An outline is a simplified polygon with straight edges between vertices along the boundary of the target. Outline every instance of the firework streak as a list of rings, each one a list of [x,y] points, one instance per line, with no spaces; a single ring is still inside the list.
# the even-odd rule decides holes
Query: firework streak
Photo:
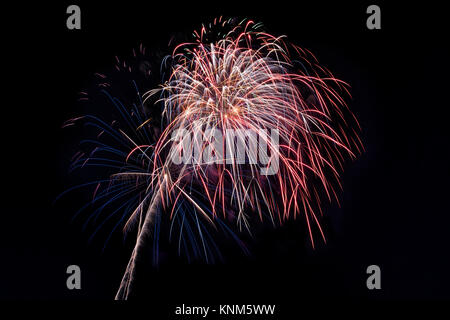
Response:
[[[194,41],[177,45],[172,54],[163,59],[162,69],[166,70],[163,84],[142,94],[136,89],[137,97],[133,107],[128,107],[105,91],[115,108],[119,110],[125,125],[109,124],[97,117],[83,117],[90,125],[100,129],[102,135],[109,136],[110,145],[94,142],[95,149],[88,155],[78,155],[74,162],[74,167],[106,164],[117,171],[107,179],[95,182],[94,201],[121,202],[116,210],[125,212],[117,222],[126,230],[137,229],[137,240],[116,298],[127,299],[134,279],[136,258],[151,232],[154,240],[154,258],[157,263],[159,228],[163,216],[170,222],[169,238],[177,241],[180,254],[202,258],[208,263],[221,254],[213,240],[213,232],[220,232],[235,240],[245,252],[245,246],[237,235],[241,232],[252,233],[252,223],[267,221],[275,226],[283,224],[286,220],[303,216],[313,248],[316,234],[325,242],[325,235],[319,222],[321,198],[337,200],[336,187],[340,187],[339,174],[346,158],[353,158],[361,152],[362,145],[358,137],[359,125],[348,109],[342,95],[349,96],[348,85],[319,65],[315,57],[309,52],[289,43],[284,37],[275,37],[262,31],[261,25],[245,20],[240,23],[220,18],[194,32]],[[159,116],[150,115],[149,109],[158,110]],[[94,216],[105,207],[101,206]]]

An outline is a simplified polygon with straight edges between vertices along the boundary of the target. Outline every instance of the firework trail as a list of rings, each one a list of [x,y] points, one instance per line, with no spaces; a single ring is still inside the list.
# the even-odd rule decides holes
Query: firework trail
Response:
[[[163,84],[142,94],[136,89],[137,101],[130,110],[120,100],[107,94],[114,106],[120,111],[127,129],[114,127],[96,117],[90,118],[88,122],[110,138],[110,145],[93,142],[97,145],[91,154],[76,157],[74,167],[104,163],[116,170],[109,180],[95,182],[94,200],[101,199],[107,203],[120,201],[120,209],[123,213],[116,226],[123,224],[125,232],[137,227],[137,240],[117,294],[116,299],[127,299],[134,281],[136,259],[143,248],[149,233],[153,233],[155,262],[158,256],[159,226],[165,217],[170,221],[170,239],[176,233],[180,253],[200,257],[209,262],[221,254],[213,240],[212,232],[222,232],[237,242],[245,252],[245,247],[233,230],[234,225],[238,232],[252,233],[252,223],[268,221],[275,226],[298,216],[304,216],[312,247],[316,233],[325,241],[325,235],[320,224],[320,203],[322,198],[337,200],[336,185],[340,188],[339,175],[346,157],[354,158],[363,148],[357,133],[359,126],[347,107],[342,95],[348,96],[347,84],[336,78],[319,64],[311,53],[288,42],[285,37],[276,37],[263,31],[260,25],[248,20],[237,23],[219,18],[206,27],[194,32],[194,41],[177,45],[170,56],[164,57],[161,68],[165,71]],[[235,142],[247,147],[247,158],[259,159],[260,163],[241,160],[233,150]],[[261,169],[262,164],[275,170],[269,173]],[[215,141],[217,132],[226,139]],[[94,215],[99,215],[104,206],[100,206]],[[100,191],[102,183],[108,185],[104,191]],[[95,157],[99,152],[103,152],[103,157]],[[182,157],[187,161],[173,161]],[[232,129],[235,136],[228,135]]]

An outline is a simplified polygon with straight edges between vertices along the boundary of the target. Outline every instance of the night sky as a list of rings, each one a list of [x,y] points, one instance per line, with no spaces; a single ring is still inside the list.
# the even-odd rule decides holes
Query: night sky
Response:
[[[199,262],[189,264],[181,258],[169,257],[156,269],[152,267],[150,259],[141,261],[137,270],[139,282],[132,296],[164,310],[181,303],[278,303],[285,311],[304,301],[432,300],[449,298],[449,274],[450,212],[448,203],[449,175],[448,74],[449,70],[448,29],[442,7],[417,8],[409,4],[396,7],[381,2],[382,30],[367,30],[365,9],[371,2],[356,4],[327,4],[319,1],[271,2],[207,2],[203,4],[147,1],[127,1],[120,4],[63,1],[57,4],[16,5],[3,13],[10,18],[5,20],[2,67],[8,74],[3,74],[2,133],[3,140],[2,165],[3,187],[0,226],[0,298],[10,300],[93,300],[113,300],[130,254],[130,243],[123,244],[120,231],[102,253],[103,237],[88,244],[89,232],[82,232],[82,221],[71,222],[72,216],[85,200],[79,192],[56,204],[51,204],[60,193],[84,177],[68,173],[70,159],[76,150],[79,138],[61,127],[65,120],[83,111],[77,100],[79,92],[88,87],[95,72],[107,72],[113,67],[115,56],[126,57],[142,43],[148,50],[165,53],[167,41],[174,35],[189,32],[219,15],[247,17],[264,23],[267,30],[276,35],[286,34],[290,41],[313,52],[334,75],[350,84],[352,97],[348,103],[362,125],[362,138],[366,151],[355,161],[346,162],[340,208],[336,203],[323,206],[328,243],[312,250],[302,220],[294,221],[281,228],[262,230],[252,247],[252,257],[247,257],[231,250],[225,262],[207,266]],[[82,30],[67,30],[65,10],[69,4],[79,4],[82,14]],[[72,264],[80,265],[82,272],[82,289],[70,291],[66,287],[66,267]],[[366,267],[372,264],[380,265],[382,290],[366,289]]]

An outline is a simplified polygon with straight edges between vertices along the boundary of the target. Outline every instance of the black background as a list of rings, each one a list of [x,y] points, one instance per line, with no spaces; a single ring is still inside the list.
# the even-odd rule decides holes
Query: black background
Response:
[[[4,299],[113,299],[128,260],[129,248],[116,242],[101,253],[102,240],[89,244],[79,224],[69,222],[75,208],[51,204],[57,195],[70,185],[74,178],[66,172],[78,138],[61,129],[62,122],[79,112],[78,95],[94,72],[107,71],[114,63],[114,56],[126,56],[142,42],[150,51],[163,47],[174,33],[190,31],[220,15],[246,17],[262,22],[272,34],[286,34],[291,41],[310,50],[339,78],[351,84],[352,100],[348,103],[360,121],[365,152],[356,161],[347,163],[340,208],[335,204],[327,206],[329,243],[312,251],[305,238],[299,221],[280,229],[267,232],[255,246],[252,258],[237,256],[216,265],[190,264],[178,261],[142,271],[135,297],[144,298],[151,306],[169,310],[176,304],[263,303],[280,305],[285,311],[308,301],[415,300],[448,299],[450,282],[448,185],[449,169],[447,99],[448,91],[449,51],[445,46],[449,36],[443,9],[434,3],[425,8],[406,3],[395,6],[378,1],[382,12],[382,30],[366,29],[366,8],[371,2],[355,4],[330,4],[323,2],[229,2],[185,3],[148,1],[116,3],[76,1],[82,12],[82,30],[66,29],[66,7],[72,3],[66,1],[58,4],[23,4],[3,9],[3,59],[2,143],[2,201],[0,221],[0,297]],[[380,265],[382,272],[382,291],[366,289],[366,267],[372,264]],[[82,271],[82,290],[66,290],[66,266],[78,264]]]

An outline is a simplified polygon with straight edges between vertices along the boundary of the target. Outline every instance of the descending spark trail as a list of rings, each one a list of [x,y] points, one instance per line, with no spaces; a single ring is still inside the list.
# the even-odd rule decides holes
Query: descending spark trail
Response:
[[[107,203],[128,197],[119,207],[124,213],[116,226],[123,223],[125,231],[137,226],[137,240],[119,289],[116,299],[128,298],[134,280],[136,259],[151,231],[157,243],[162,214],[170,218],[170,238],[177,229],[179,249],[210,261],[220,254],[212,238],[211,231],[227,234],[246,250],[231,226],[237,226],[238,233],[245,231],[251,234],[254,220],[280,225],[290,218],[304,217],[312,246],[316,232],[325,242],[325,236],[319,220],[321,193],[329,200],[336,199],[335,185],[339,185],[339,175],[346,157],[354,158],[361,151],[362,145],[357,133],[359,126],[347,107],[342,94],[348,95],[347,84],[319,65],[315,57],[307,51],[289,43],[285,37],[276,37],[261,30],[261,25],[245,20],[239,24],[218,17],[210,26],[194,32],[195,41],[177,45],[172,54],[165,58],[162,65],[168,74],[162,85],[141,95],[137,91],[138,101],[131,110],[105,91],[106,95],[121,114],[126,126],[118,128],[110,125],[98,118],[83,118],[90,125],[98,128],[111,139],[111,145],[94,142],[95,148],[91,154],[77,157],[73,166],[105,164],[118,171],[112,175],[106,190],[101,190],[99,181],[94,193],[94,200],[109,199]],[[276,162],[276,172],[263,175],[259,163],[242,163],[232,151],[220,162],[225,150],[233,150],[234,141],[249,148],[255,142],[247,132],[258,132],[260,144],[250,157],[258,157],[269,166]],[[196,153],[209,155],[217,161],[197,161],[173,162],[180,155]],[[230,140],[212,144],[214,131],[226,136],[230,129],[238,133]],[[148,115],[147,105],[163,107],[159,115]],[[188,147],[182,143],[186,136],[198,138]],[[273,130],[279,132],[275,142],[268,133]],[[107,156],[95,157],[100,151]],[[157,249],[155,245],[154,256],[157,260]]]

